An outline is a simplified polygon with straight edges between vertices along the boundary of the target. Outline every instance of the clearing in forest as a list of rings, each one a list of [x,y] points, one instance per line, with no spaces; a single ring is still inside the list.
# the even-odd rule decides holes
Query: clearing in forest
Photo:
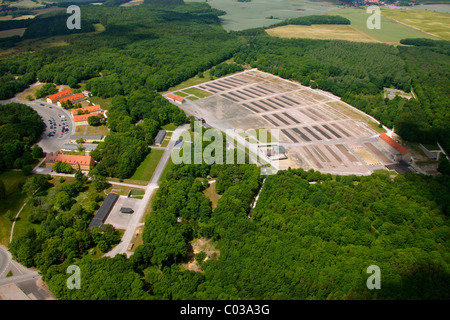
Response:
[[[309,26],[301,25],[286,25],[265,30],[270,35],[285,38],[304,38],[328,40],[342,40],[362,42],[381,42],[376,39],[350,25],[313,25]]]

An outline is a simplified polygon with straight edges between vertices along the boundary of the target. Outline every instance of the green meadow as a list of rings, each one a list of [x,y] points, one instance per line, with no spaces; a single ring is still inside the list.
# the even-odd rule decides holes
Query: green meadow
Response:
[[[350,20],[352,25],[361,31],[366,33],[370,36],[380,41],[390,43],[399,43],[400,39],[411,38],[422,38],[439,39],[431,35],[400,23],[394,21],[382,15],[381,18],[381,29],[367,29],[367,21],[371,14],[366,13],[366,8],[346,8],[340,10],[334,11],[330,14],[342,16]]]

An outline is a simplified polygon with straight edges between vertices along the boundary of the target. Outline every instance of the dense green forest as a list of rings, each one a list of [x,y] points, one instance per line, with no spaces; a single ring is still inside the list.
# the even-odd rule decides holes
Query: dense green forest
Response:
[[[95,150],[91,154],[98,163],[94,170],[95,174],[99,174],[103,176],[116,177],[123,179],[131,177],[150,150],[148,147],[153,141],[160,127],[169,123],[173,123],[177,125],[183,124],[187,120],[184,112],[170,103],[157,93],[144,90],[135,90],[128,98],[117,95],[112,100],[111,107],[108,113],[108,125],[111,131]]]
[[[412,39],[404,44],[416,45],[413,47],[399,47],[402,58],[405,60],[407,69],[412,78],[412,86],[418,98],[421,108],[425,114],[425,118],[432,128],[438,139],[447,151],[450,147],[450,112],[449,108],[450,98],[450,42],[434,41],[424,41],[424,39]],[[399,120],[397,128],[400,135],[406,139],[412,141],[422,141],[420,134],[427,131],[419,128],[423,122],[418,119],[421,115],[412,110],[403,114],[403,118]]]
[[[339,15],[335,16],[327,15],[311,15],[313,16],[296,17],[298,18],[287,19],[279,23],[277,23],[265,28],[271,28],[279,26],[290,25],[303,25],[326,24],[342,24],[347,25],[351,24],[350,20]]]
[[[25,234],[14,238],[9,248],[14,257],[24,265],[28,267],[36,267],[45,275],[53,265],[57,265],[67,260],[72,261],[85,255],[88,251],[97,247],[100,251],[105,252],[120,241],[119,232],[107,224],[101,233],[97,227],[91,231],[87,229],[94,213],[105,198],[102,187],[98,188],[95,179],[91,182],[78,171],[76,181],[70,183],[65,182],[55,189],[49,181],[51,176],[41,175],[34,175],[27,180],[22,189],[24,194],[28,197],[31,208],[31,214],[28,221],[34,225]],[[79,195],[87,191],[90,185],[97,189],[88,193],[88,197],[80,201],[75,200]]]
[[[120,95],[126,96],[139,89],[163,91],[214,66],[219,75],[228,73],[218,64],[234,56],[237,64],[248,64],[279,76],[300,81],[302,84],[332,92],[347,102],[380,120],[385,126],[398,128],[398,133],[413,142],[433,143],[438,139],[447,149],[449,145],[447,127],[449,117],[444,107],[448,102],[448,72],[449,46],[447,41],[404,42],[418,47],[409,47],[339,41],[273,38],[266,34],[263,28],[227,33],[222,29],[218,16],[224,13],[203,3],[190,3],[183,5],[162,6],[151,4],[127,8],[122,7],[92,6],[82,12],[83,25],[87,28],[98,22],[107,29],[99,33],[74,34],[67,37],[68,46],[50,48],[29,54],[22,54],[0,62],[0,71],[4,80],[0,84],[0,98],[6,99],[23,90],[37,77],[38,81],[65,84],[75,87],[82,81],[86,81],[86,88],[95,95],[104,98]],[[288,20],[282,23],[348,23],[347,19],[337,16],[309,16]],[[392,100],[384,98],[383,87],[393,87],[409,92],[413,88],[419,100],[409,100],[398,97]],[[54,34],[50,28],[34,28],[31,23],[43,23],[48,19],[63,19],[59,14],[53,14],[34,21],[10,22],[30,24],[27,33],[48,32]],[[15,44],[17,38],[4,40],[2,45]],[[14,75],[19,75],[18,80],[10,79]],[[52,23],[56,27],[62,23]]]
[[[17,103],[10,103],[5,105],[0,105],[0,170],[11,169],[23,169],[25,166],[25,171],[30,172],[31,168],[30,165],[35,161],[31,147],[40,137],[44,129],[44,125],[40,117],[36,111],[25,105]]]
[[[448,286],[450,282],[448,259],[448,236],[450,229],[447,219],[450,187],[448,178],[436,178],[411,174],[401,175],[392,180],[386,172],[366,177],[334,177],[313,171],[287,170],[266,178],[263,190],[253,212],[250,207],[262,183],[262,177],[255,165],[177,165],[157,192],[151,215],[147,216],[143,238],[144,242],[128,260],[122,256],[92,261],[88,256],[76,261],[82,272],[90,275],[80,290],[66,290],[65,269],[70,261],[51,267],[45,278],[53,292],[62,299],[230,299],[448,299]],[[186,261],[188,242],[199,237],[212,239],[221,255],[201,263],[202,273],[183,269],[180,264]],[[207,184],[203,179],[209,175],[217,180],[221,197],[215,210],[211,210],[207,199],[202,192]],[[366,288],[367,267],[376,264],[382,269],[382,290],[370,290]],[[183,217],[183,223],[177,223],[177,217]],[[119,276],[115,269],[124,270]]]
[[[163,2],[146,0],[151,3],[132,8],[100,6],[83,11],[83,20],[104,25],[105,32],[67,35],[68,45],[25,53],[0,61],[0,99],[10,98],[36,80],[76,87],[82,80],[94,95],[112,99],[108,114],[109,135],[91,155],[99,162],[91,172],[91,182],[77,172],[77,180],[52,187],[47,176],[31,176],[23,187],[32,209],[29,221],[34,227],[12,241],[10,251],[23,265],[37,267],[58,299],[449,299],[449,199],[450,189],[448,174],[438,177],[409,174],[391,177],[385,172],[366,177],[325,175],[315,171],[289,170],[264,178],[256,165],[175,165],[167,174],[152,202],[152,213],[146,217],[143,242],[131,257],[98,258],[98,251],[105,252],[119,241],[118,231],[111,227],[89,231],[87,227],[103,199],[107,176],[129,178],[145,157],[159,128],[168,123],[183,124],[186,120],[184,112],[169,103],[157,93],[214,67],[214,76],[235,71],[222,63],[232,57],[237,64],[247,64],[306,85],[332,92],[413,141],[434,142],[436,136],[448,149],[448,42],[410,42],[411,47],[394,47],[389,45],[300,39],[292,40],[272,38],[261,29],[226,33],[220,25],[218,16],[224,13],[201,3],[164,7],[154,6]],[[20,110],[20,104],[13,109],[1,105],[0,116],[10,114],[2,125],[1,148],[11,148],[22,154],[3,158],[2,168],[9,168],[42,133],[42,123],[36,114],[23,118],[29,111],[22,110],[20,119],[10,110]],[[201,272],[189,271],[182,265],[189,257],[189,242],[200,237],[211,241],[220,255],[201,262]],[[72,264],[79,265],[83,279],[81,290],[68,290],[66,268]],[[412,87],[419,100],[383,99],[383,87],[394,87],[410,92]],[[367,267],[374,264],[382,269],[382,290],[367,290]],[[214,211],[205,193],[210,178],[216,180],[216,192],[221,196]],[[253,203],[264,182],[264,186],[254,209]],[[10,144],[10,135],[16,137],[17,143]]]

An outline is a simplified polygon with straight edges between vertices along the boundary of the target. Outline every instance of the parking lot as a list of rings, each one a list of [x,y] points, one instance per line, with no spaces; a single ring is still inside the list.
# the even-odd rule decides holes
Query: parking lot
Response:
[[[123,207],[130,208],[135,212],[143,200],[137,199],[129,198],[125,196],[120,196],[112,209],[110,213],[105,221],[105,224],[109,224],[113,225],[116,229],[126,229],[131,218],[134,213],[123,213],[119,210]]]
[[[371,128],[367,123],[378,124],[363,115],[349,116],[356,111],[345,112],[351,107],[342,102],[339,97],[320,90],[315,90],[297,83],[254,69],[193,86],[208,93],[209,96],[191,101],[189,97],[179,106],[188,113],[205,120],[207,124],[222,131],[228,129],[243,130],[256,129],[278,129],[280,142],[286,148],[288,159],[280,162],[281,169],[289,167],[319,170],[326,173],[343,174],[369,174],[378,169],[382,169],[393,162],[395,151],[381,143],[378,132]]]
[[[69,137],[75,130],[74,122],[68,111],[56,105],[39,100],[31,101],[19,101],[15,98],[8,100],[0,101],[1,104],[6,104],[11,102],[15,102],[25,104],[36,110],[41,117],[45,125],[45,129],[40,139],[37,144],[42,147],[44,152],[55,152],[60,150],[62,145],[69,142]]]

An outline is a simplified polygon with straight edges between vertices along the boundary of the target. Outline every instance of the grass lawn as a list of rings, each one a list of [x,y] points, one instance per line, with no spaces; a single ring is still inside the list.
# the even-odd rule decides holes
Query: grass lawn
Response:
[[[156,149],[152,149],[150,153],[149,153],[141,164],[136,170],[134,174],[130,179],[132,180],[136,180],[149,181],[151,178],[155,169],[159,162],[164,152],[164,150]]]
[[[0,243],[6,246],[9,241],[10,231],[12,223],[5,215],[9,209],[16,215],[26,200],[26,196],[21,192],[21,185],[25,182],[28,177],[24,175],[21,171],[6,171],[0,173],[0,180],[4,183],[6,191],[5,197],[0,200]]]
[[[190,96],[186,98],[189,100],[194,101],[199,99],[199,98],[194,96]]]
[[[351,25],[372,37],[380,41],[393,44],[398,44],[401,39],[410,38],[426,38],[437,39],[433,36],[392,20],[382,15],[381,18],[381,29],[367,29],[367,20],[370,15],[366,13],[366,8],[347,8],[331,12],[333,13],[330,14],[343,16],[351,21]]]
[[[162,125],[162,129],[168,131],[173,131],[178,127],[175,124],[171,123],[168,124],[163,126]]]
[[[111,106],[112,98],[108,98],[104,99],[96,96],[92,96],[87,99],[88,100],[95,105],[100,105],[103,110],[109,110],[109,109]]]
[[[209,198],[211,202],[212,210],[214,210],[217,206],[218,201],[221,197],[221,195],[217,194],[215,188],[216,183],[214,182],[210,184],[208,188],[203,191],[203,194]]]
[[[165,139],[161,145],[161,147],[167,147],[170,141],[170,139]]]
[[[160,181],[160,183],[165,180],[166,180],[166,176],[168,171],[174,166],[174,164],[171,158],[170,156],[166,166],[161,175],[159,183]]]
[[[19,101],[30,101],[26,98],[29,96],[33,97],[32,98],[32,99],[36,99],[35,94],[37,90],[41,89],[44,85],[45,84],[38,84],[40,85],[35,85],[30,87],[23,92],[17,97]]]
[[[322,39],[331,39],[352,41],[365,42],[379,42],[378,40],[350,25],[313,25],[309,26],[297,25],[286,25],[265,30],[269,35],[284,38],[299,38]]]
[[[183,92],[193,95],[199,98],[202,98],[207,97],[212,95],[212,93],[210,93],[201,89],[193,87],[193,88],[184,89]]]
[[[186,97],[189,95],[181,91],[178,91],[173,94],[178,95],[182,97]]]
[[[109,133],[108,128],[106,125],[96,126],[98,127],[87,125],[78,125],[80,126],[76,126],[75,133],[76,134],[99,135],[106,135]]]
[[[186,88],[203,83],[210,81],[210,74],[209,70],[204,72],[203,71],[204,76],[205,77],[201,78],[197,75],[175,86],[170,88],[165,92],[161,92],[161,94],[163,94],[169,92],[178,91],[182,89]]]

